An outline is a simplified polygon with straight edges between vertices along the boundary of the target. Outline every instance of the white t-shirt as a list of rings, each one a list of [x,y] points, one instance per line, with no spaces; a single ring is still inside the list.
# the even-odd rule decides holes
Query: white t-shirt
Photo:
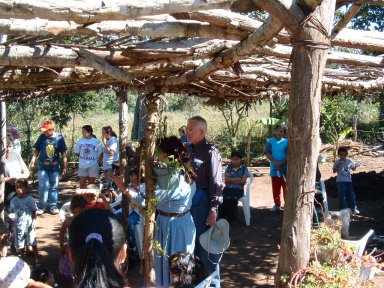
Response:
[[[23,160],[20,155],[14,151],[8,156],[9,157],[5,160],[4,169],[4,174],[6,177],[17,178],[21,178],[23,177],[23,173],[25,173],[24,169],[26,169],[26,167],[24,163],[23,162],[22,164]]]
[[[103,170],[107,170],[112,168],[112,163],[119,160],[119,142],[117,138],[113,136],[108,140],[107,140],[106,144],[110,150],[112,150],[114,153],[115,154],[111,156],[106,150],[104,146],[102,147],[103,157]]]
[[[98,158],[102,151],[101,147],[102,145],[100,140],[96,138],[93,137],[88,139],[84,138],[80,138],[76,144],[75,148],[74,149],[74,153],[79,154],[79,168],[82,169],[98,166]]]

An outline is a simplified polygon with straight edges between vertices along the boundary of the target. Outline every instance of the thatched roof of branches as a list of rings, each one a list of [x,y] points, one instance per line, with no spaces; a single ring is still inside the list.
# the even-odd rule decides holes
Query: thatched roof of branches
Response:
[[[82,1],[0,0],[0,34],[9,36],[0,46],[0,100],[17,101],[48,94],[65,94],[113,86],[125,85],[149,92],[160,88],[167,92],[184,93],[213,98],[224,98],[228,100],[250,100],[289,94],[290,75],[291,38],[276,18],[270,16],[263,22],[250,17],[248,13],[263,9],[271,1],[231,0],[158,0]],[[373,93],[384,89],[384,57],[360,54],[360,50],[384,52],[384,33],[368,31],[358,31],[345,28],[363,4],[384,6],[384,0],[362,1],[347,1],[337,0],[337,8],[350,3],[345,14],[334,27],[329,40],[333,49],[329,49],[328,66],[323,77],[323,93],[348,92]],[[321,1],[300,0],[295,2],[310,7]]]

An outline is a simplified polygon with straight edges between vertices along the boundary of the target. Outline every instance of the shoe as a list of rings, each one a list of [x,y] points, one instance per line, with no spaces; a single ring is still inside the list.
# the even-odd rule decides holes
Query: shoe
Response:
[[[39,207],[36,211],[37,216],[38,215],[42,215],[44,212],[44,210],[40,208]]]
[[[280,206],[274,205],[271,209],[272,213],[273,212],[281,210]]]
[[[51,215],[55,215],[59,214],[59,209],[58,208],[54,206],[53,208],[52,206],[49,210],[49,212]]]
[[[357,215],[355,214],[360,214],[360,211],[355,208],[353,211],[353,214]]]

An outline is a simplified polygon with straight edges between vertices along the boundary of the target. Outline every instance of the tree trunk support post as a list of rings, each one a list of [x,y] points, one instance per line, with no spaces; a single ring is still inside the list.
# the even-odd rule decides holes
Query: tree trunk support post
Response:
[[[125,183],[128,183],[127,158],[127,152],[126,152],[128,128],[128,114],[127,93],[128,90],[124,87],[120,87],[116,92],[118,97],[119,103],[119,149],[120,175],[123,175],[125,179]],[[128,227],[127,226],[127,221],[129,213],[128,209],[129,201],[127,196],[124,192],[122,195],[122,199],[123,227],[127,236]]]
[[[316,165],[320,146],[319,127],[322,78],[327,58],[327,52],[330,45],[330,34],[335,6],[335,0],[324,0],[312,13],[304,13],[305,18],[295,27],[287,27],[291,36],[293,46],[292,57],[292,72],[291,93],[289,103],[288,137],[289,141],[288,152],[287,194],[286,196],[282,235],[277,274],[275,280],[276,288],[284,285],[280,280],[280,276],[285,275],[291,276],[297,271],[307,266],[309,262],[310,240],[310,233],[312,221]]]
[[[0,232],[3,232],[3,229],[5,229],[5,205],[4,200],[5,186],[4,177],[5,177],[4,173],[4,169],[6,157],[6,137],[7,133],[6,122],[6,104],[4,101],[0,101],[0,139],[1,137],[0,144],[0,151],[1,155],[0,157],[1,161],[0,166]],[[4,43],[7,39],[7,35],[0,35],[0,43]]]
[[[156,130],[159,124],[159,109],[160,99],[158,94],[146,94],[147,108],[147,118],[145,136],[144,152],[145,162],[146,195],[146,210],[145,217],[143,255],[144,253],[144,283],[145,287],[155,287],[155,280],[153,248],[153,241],[155,217],[155,196],[154,187],[155,185],[153,173],[153,167],[154,153],[156,142]]]

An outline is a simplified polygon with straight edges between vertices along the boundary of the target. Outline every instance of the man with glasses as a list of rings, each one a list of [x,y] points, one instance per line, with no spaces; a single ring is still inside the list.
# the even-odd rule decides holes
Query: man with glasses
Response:
[[[218,273],[212,283],[216,287],[220,287],[219,264],[222,254],[210,254],[202,248],[199,239],[201,234],[216,224],[218,206],[222,203],[222,162],[220,152],[211,144],[205,138],[207,131],[207,123],[205,119],[199,116],[195,116],[188,119],[187,128],[187,135],[189,143],[188,150],[190,158],[190,162],[196,174],[196,192],[193,198],[191,210],[190,211],[194,220],[196,228],[196,236],[195,255],[199,257],[204,263],[210,275],[216,270]]]
[[[39,198],[37,214],[40,215],[46,211],[53,215],[58,214],[59,212],[57,205],[59,185],[60,163],[60,154],[63,162],[63,170],[62,174],[66,176],[67,170],[67,147],[63,136],[54,131],[54,122],[50,121],[45,121],[41,128],[42,133],[39,137],[34,145],[35,150],[29,166],[31,170],[35,165],[36,158],[38,157],[38,182]]]

